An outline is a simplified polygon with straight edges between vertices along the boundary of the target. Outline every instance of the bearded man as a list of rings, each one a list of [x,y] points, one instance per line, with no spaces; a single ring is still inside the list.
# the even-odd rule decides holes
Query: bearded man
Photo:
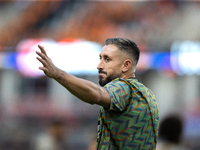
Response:
[[[99,150],[147,150],[156,149],[157,137],[158,137],[159,115],[158,106],[153,92],[136,79],[135,73],[140,54],[139,48],[137,46],[132,40],[124,38],[108,38],[105,43],[99,55],[100,57],[100,61],[97,67],[99,74],[99,82],[100,86],[92,82],[76,77],[65,72],[56,67],[46,53],[43,47],[39,45],[40,51],[35,52],[40,56],[36,58],[44,65],[38,69],[45,71],[44,72],[47,76],[54,79],[66,88],[70,92],[81,100],[87,103],[101,105],[98,121],[98,131],[96,149]]]

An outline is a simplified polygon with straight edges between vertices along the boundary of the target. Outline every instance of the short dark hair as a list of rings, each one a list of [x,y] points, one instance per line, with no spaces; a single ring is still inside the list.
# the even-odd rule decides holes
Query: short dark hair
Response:
[[[51,118],[48,123],[48,125],[52,127],[59,126],[64,126],[65,124],[65,123],[64,119],[58,118]]]
[[[162,140],[173,143],[179,143],[181,138],[183,126],[183,121],[181,117],[177,116],[169,116],[165,118],[161,123],[159,129],[159,138]]]
[[[136,66],[138,62],[140,55],[140,51],[137,45],[131,40],[126,38],[117,37],[115,38],[109,38],[105,41],[104,45],[106,45],[113,44],[119,48],[119,50],[123,51],[132,56],[133,60],[135,64],[134,65]]]

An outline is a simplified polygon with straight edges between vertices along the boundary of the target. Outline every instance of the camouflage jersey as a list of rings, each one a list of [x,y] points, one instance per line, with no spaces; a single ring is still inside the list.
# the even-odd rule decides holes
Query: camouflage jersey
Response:
[[[146,87],[135,78],[131,78],[127,79],[118,78],[104,86],[108,92],[110,96],[111,102],[110,106],[107,110],[100,106],[100,111],[98,121],[98,125],[97,150],[155,150],[157,141],[158,133],[159,119],[159,115],[158,106],[153,93]]]

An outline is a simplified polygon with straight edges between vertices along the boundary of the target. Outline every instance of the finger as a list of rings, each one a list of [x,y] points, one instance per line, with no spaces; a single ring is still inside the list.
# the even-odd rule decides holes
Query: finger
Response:
[[[46,76],[48,76],[48,69],[44,67],[39,67],[39,69],[43,71]]]
[[[42,53],[46,55],[47,56],[46,52],[43,46],[39,45],[38,46]]]
[[[35,57],[44,65],[42,66],[47,66],[47,62],[45,60],[38,57]]]
[[[47,68],[43,67],[39,67],[39,69],[45,72],[47,72]]]
[[[36,51],[36,52],[42,59],[47,60],[47,56],[44,56],[46,55],[40,52]]]

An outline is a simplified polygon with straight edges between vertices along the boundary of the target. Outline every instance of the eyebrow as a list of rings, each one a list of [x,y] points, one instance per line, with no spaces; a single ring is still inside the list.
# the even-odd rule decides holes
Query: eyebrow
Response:
[[[105,54],[102,56],[101,55],[100,53],[99,56],[99,57],[109,57],[109,58],[111,57]]]

